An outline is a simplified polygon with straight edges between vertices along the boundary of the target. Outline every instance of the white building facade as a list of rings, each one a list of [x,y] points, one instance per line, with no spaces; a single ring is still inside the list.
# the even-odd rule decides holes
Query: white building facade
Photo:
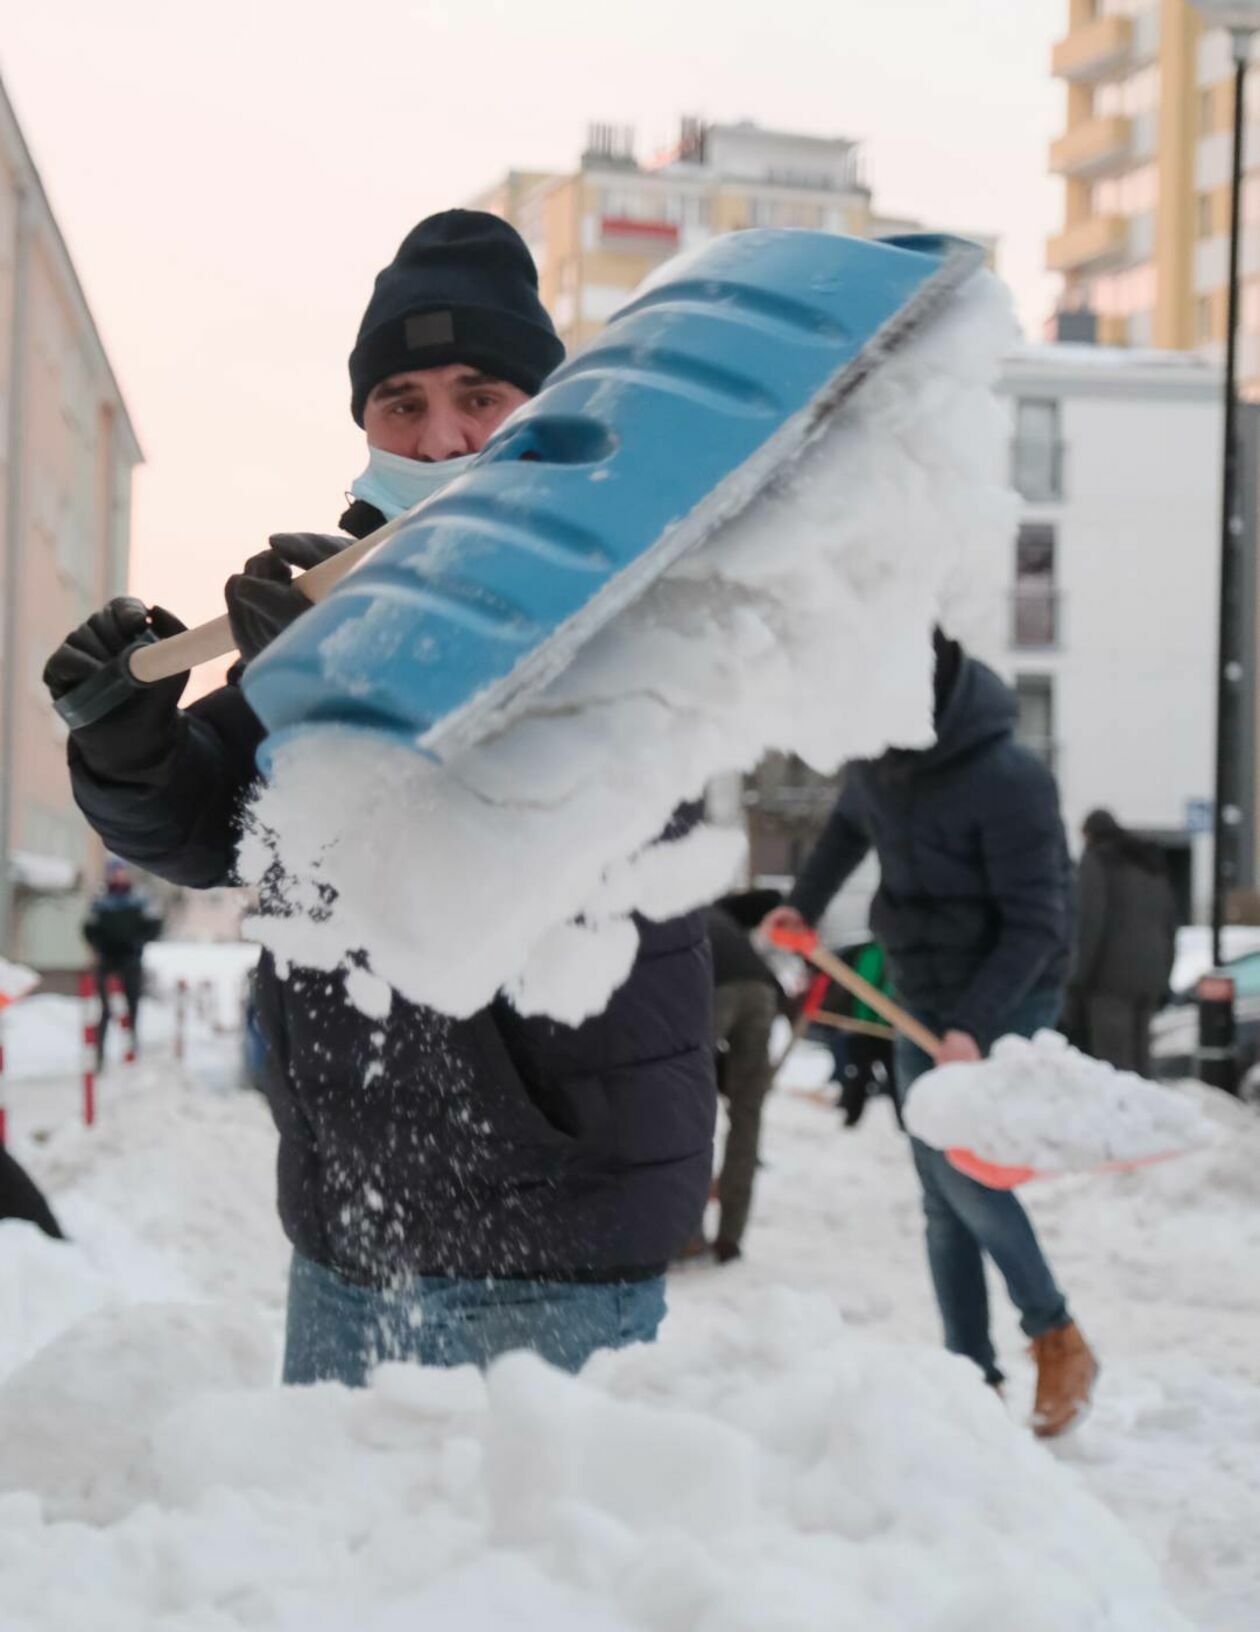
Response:
[[[996,569],[999,624],[978,650],[1016,689],[1020,735],[1056,772],[1071,848],[1079,854],[1081,823],[1099,805],[1165,847],[1184,918],[1203,920],[1210,904],[1219,561],[1222,380],[1214,366],[1190,354],[1058,344],[1022,347],[1007,359],[999,387],[1011,410],[1011,481],[1024,500],[1019,525]],[[809,850],[830,805],[831,789],[802,770],[769,766],[744,795],[752,843],[751,871],[757,881],[784,887]],[[1257,707],[1255,700],[1257,414],[1243,409],[1244,476],[1247,482],[1249,579],[1245,617],[1251,666],[1241,758],[1253,789]],[[832,905],[823,930],[837,944],[863,935],[879,871],[868,861]],[[1254,883],[1256,796],[1244,789],[1242,884]]]
[[[1074,852],[1084,816],[1098,805],[1165,845],[1186,914],[1205,915],[1211,892],[1210,820],[1213,794],[1222,414],[1222,377],[1209,363],[1185,354],[1059,344],[1023,348],[1007,361],[1001,388],[1012,408],[1012,481],[1024,500],[1023,517],[1008,560],[1009,609],[1002,669],[1018,693],[1021,734],[1055,769]]]

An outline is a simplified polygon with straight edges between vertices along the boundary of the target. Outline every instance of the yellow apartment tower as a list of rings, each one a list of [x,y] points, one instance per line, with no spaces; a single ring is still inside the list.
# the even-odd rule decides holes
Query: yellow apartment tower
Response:
[[[1052,68],[1067,90],[1066,129],[1050,148],[1050,169],[1064,180],[1064,226],[1048,243],[1047,265],[1065,279],[1058,326],[1061,338],[1093,338],[1103,344],[1217,351],[1225,342],[1233,88],[1229,36],[1224,29],[1205,29],[1188,0],[1070,0],[1067,33],[1053,48]],[[1239,374],[1249,395],[1260,395],[1260,170],[1251,168],[1244,182]],[[1249,134],[1257,109],[1246,109]]]

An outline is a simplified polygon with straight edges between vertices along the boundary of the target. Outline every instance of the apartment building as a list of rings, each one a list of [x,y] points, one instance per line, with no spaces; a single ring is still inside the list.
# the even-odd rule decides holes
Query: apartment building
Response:
[[[567,174],[512,171],[471,202],[510,219],[527,240],[539,266],[541,294],[567,346],[572,350],[591,339],[643,278],[665,259],[722,233],[752,227],[794,227],[865,235],[911,229],[915,224],[877,215],[863,175],[860,146],[851,140],[764,129],[754,123],[714,124],[684,118],[677,143],[665,153],[640,161],[631,128],[593,124],[577,169]]]
[[[1096,338],[1101,344],[1203,350],[1210,356],[1223,350],[1226,329],[1234,71],[1227,30],[1206,28],[1188,0],[1070,0],[1067,34],[1053,48],[1052,72],[1066,85],[1066,127],[1050,148],[1050,169],[1064,180],[1064,222],[1047,246],[1047,267],[1063,275],[1061,338]],[[1260,83],[1254,75],[1247,91],[1248,165],[1243,196],[1240,377],[1248,394],[1260,394]]]
[[[88,893],[100,878],[102,853],[72,801],[65,766],[65,736],[49,706],[40,677],[44,660],[64,634],[108,598],[125,590],[128,567],[132,471],[141,457],[133,427],[56,221],[11,106],[0,85],[0,455],[0,545],[4,563],[0,594],[0,946],[0,953],[50,973],[81,967],[85,952],[78,932]]]

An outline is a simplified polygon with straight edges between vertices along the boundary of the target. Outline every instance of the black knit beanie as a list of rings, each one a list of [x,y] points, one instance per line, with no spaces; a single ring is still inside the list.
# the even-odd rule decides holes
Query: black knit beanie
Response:
[[[425,219],[406,236],[393,261],[379,273],[349,361],[353,418],[362,426],[365,402],[373,387],[393,374],[461,362],[508,382],[533,395],[564,357],[564,349],[539,298],[536,266],[522,238],[511,226],[491,213],[452,209]]]

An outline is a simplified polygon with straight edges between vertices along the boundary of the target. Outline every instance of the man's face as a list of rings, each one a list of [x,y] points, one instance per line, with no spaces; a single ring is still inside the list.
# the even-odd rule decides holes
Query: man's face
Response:
[[[369,445],[399,456],[423,462],[437,462],[479,452],[491,435],[515,408],[529,399],[524,391],[467,365],[458,363],[392,375],[372,388],[364,408],[364,427]]]

